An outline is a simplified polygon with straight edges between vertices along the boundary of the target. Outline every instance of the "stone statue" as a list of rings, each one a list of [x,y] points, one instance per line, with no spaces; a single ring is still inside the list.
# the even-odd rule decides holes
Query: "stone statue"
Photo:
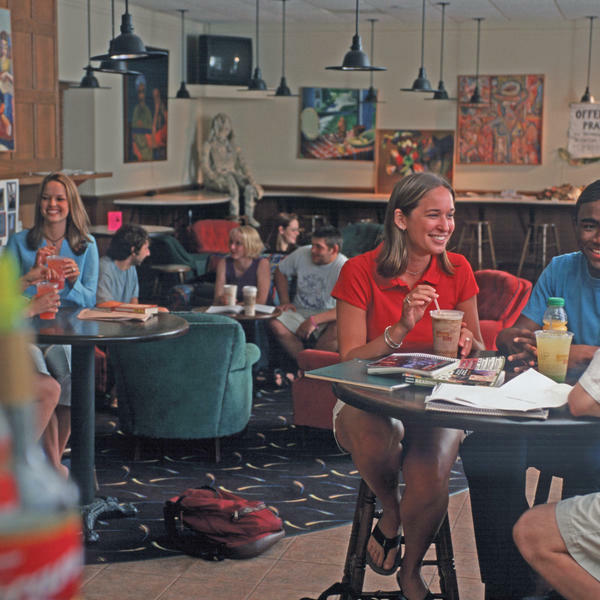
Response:
[[[263,197],[263,188],[257,184],[249,170],[242,155],[240,148],[236,145],[230,117],[223,113],[219,113],[212,119],[209,136],[202,149],[201,167],[204,184],[207,189],[229,193],[231,197],[229,211],[231,216],[239,217],[239,208],[240,190],[243,194],[245,215],[249,224],[257,228],[260,224],[254,217],[255,202]]]

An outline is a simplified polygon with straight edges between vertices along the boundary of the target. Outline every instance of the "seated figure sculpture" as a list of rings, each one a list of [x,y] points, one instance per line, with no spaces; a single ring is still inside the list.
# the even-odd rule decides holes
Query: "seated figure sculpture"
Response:
[[[201,164],[204,184],[207,189],[222,192],[228,192],[231,197],[229,208],[230,215],[234,217],[239,216],[240,190],[243,194],[245,213],[248,223],[254,227],[261,225],[254,217],[255,202],[263,197],[263,188],[257,184],[249,170],[244,159],[240,148],[236,145],[230,116],[220,112],[212,120],[208,140],[203,144]]]

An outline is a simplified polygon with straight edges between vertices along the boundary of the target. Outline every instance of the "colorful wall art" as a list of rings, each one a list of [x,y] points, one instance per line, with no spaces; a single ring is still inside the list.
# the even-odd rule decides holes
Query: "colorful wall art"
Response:
[[[10,10],[0,9],[0,151],[10,151],[15,150],[14,117],[14,93],[12,41]]]
[[[479,77],[479,88],[483,104],[470,104],[470,98],[475,86],[475,78],[471,76],[459,76],[458,81],[459,92],[457,137],[458,143],[458,163],[463,164],[490,164],[541,165],[544,75],[496,75]]]
[[[363,102],[368,90],[333,88],[320,88],[310,87],[301,89],[300,140],[299,156],[303,158],[324,159],[361,160],[374,161],[376,103]]]
[[[390,193],[397,181],[406,175],[412,173],[429,171],[443,176],[451,183],[453,178],[454,156],[454,132],[450,130],[414,130],[392,129],[378,129],[376,133],[376,150],[375,189],[376,193]]]

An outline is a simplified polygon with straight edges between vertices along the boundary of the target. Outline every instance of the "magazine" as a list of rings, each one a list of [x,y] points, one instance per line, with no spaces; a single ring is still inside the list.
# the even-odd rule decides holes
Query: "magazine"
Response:
[[[367,372],[370,374],[380,374],[407,373],[426,376],[431,376],[444,371],[458,362],[459,360],[431,354],[417,353],[394,353],[367,364]]]

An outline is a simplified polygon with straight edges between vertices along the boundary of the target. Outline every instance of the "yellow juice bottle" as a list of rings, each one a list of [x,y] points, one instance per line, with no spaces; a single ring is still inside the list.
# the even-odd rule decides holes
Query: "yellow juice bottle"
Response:
[[[560,297],[549,297],[547,301],[547,307],[543,317],[543,329],[546,330],[567,331],[567,315],[564,306],[564,298]]]

